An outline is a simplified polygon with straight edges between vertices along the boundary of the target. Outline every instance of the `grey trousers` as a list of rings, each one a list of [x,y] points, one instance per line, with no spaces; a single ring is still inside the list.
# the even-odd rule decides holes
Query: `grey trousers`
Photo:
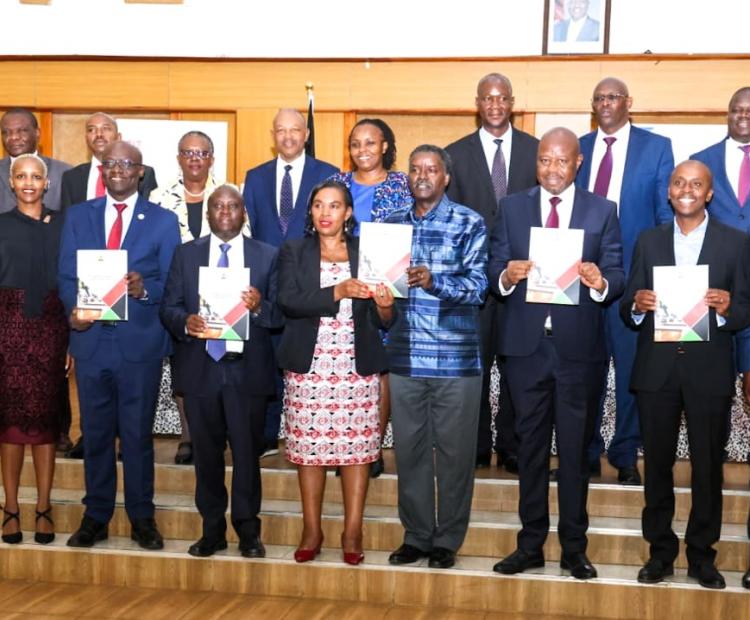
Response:
[[[405,531],[404,542],[427,552],[438,546],[455,552],[462,546],[468,526],[473,492],[477,432],[482,383],[482,376],[451,378],[413,378],[390,373],[390,385],[392,420],[398,477],[398,497],[399,515]]]

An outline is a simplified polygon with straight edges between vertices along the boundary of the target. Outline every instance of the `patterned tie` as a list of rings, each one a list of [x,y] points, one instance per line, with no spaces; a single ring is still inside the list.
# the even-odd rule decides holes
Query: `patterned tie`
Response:
[[[554,196],[550,198],[551,208],[550,212],[547,218],[545,225],[546,228],[559,228],[559,215],[557,209],[557,205],[562,201],[558,196]]]
[[[103,176],[102,172],[103,166],[98,164],[98,176],[96,184],[95,193],[96,198],[102,197],[106,194],[106,190],[103,181]]]
[[[738,187],[738,197],[741,208],[744,205],[750,195],[750,144],[739,147],[744,154],[740,169],[740,173]]]
[[[279,216],[282,235],[286,234],[293,210],[292,183],[290,173],[292,166],[288,164],[284,166],[285,170],[281,185],[280,200],[280,207]]]
[[[603,139],[607,146],[606,151],[601,161],[597,175],[593,191],[594,193],[606,198],[611,178],[613,166],[612,153],[611,148],[616,139],[615,137],[608,137]]]
[[[224,340],[216,339],[208,339],[206,345],[206,350],[209,356],[217,362],[222,359],[226,352],[226,343]],[[228,243],[225,243],[220,244],[221,255],[217,263],[217,267],[224,268],[228,267],[228,252],[231,247]]]
[[[111,228],[107,241],[107,249],[113,249],[115,250],[120,249],[122,237],[123,222],[122,213],[127,206],[125,203],[116,203],[112,206],[117,210],[117,217]]]
[[[497,147],[493,160],[491,175],[492,183],[495,195],[497,201],[506,196],[507,192],[507,179],[505,159],[502,150],[502,139],[495,139],[493,140]]]

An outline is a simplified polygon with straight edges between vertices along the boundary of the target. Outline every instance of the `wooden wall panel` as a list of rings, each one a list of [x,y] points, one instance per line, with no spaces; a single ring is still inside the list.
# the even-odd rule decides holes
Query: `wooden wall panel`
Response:
[[[237,148],[235,176],[239,184],[244,182],[245,174],[248,169],[268,160],[274,156],[271,132],[273,119],[277,111],[276,107],[268,109],[242,109],[237,111],[236,118],[236,126]]]
[[[341,112],[316,112],[314,116],[315,120],[315,136],[316,158],[326,161],[340,168],[343,166],[346,160],[343,155],[348,133],[345,133],[345,114]]]
[[[222,112],[184,112],[171,115],[176,120],[217,121],[223,121],[228,123],[227,158],[227,181],[231,183],[237,183],[238,181],[236,174],[236,152],[237,148],[236,125],[236,119],[235,114]],[[239,178],[239,183],[243,180]]]

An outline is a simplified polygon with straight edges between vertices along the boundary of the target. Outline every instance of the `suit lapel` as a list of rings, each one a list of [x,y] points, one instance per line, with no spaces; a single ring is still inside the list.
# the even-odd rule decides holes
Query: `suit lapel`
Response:
[[[494,201],[495,194],[483,147],[479,135],[479,130],[472,135],[470,156],[472,161],[472,166],[478,175],[479,181],[484,188],[484,191],[490,194]]]
[[[541,194],[539,186],[536,186],[529,191],[528,195],[530,199],[531,208],[529,213],[530,227],[542,227],[541,214]]]
[[[91,226],[97,247],[106,248],[105,217],[106,197],[103,197],[92,203],[88,211]]]
[[[15,202],[15,194],[11,188],[9,179],[10,175],[10,157],[7,157],[0,160],[0,186],[4,192],[12,196]]]
[[[714,250],[716,246],[717,238],[717,232],[713,218],[709,218],[705,235],[698,259],[697,264],[720,264],[720,261],[717,261],[714,256]]]
[[[576,185],[585,189],[588,188],[591,171],[591,160],[593,152],[593,144],[595,139],[596,133],[592,134],[588,134],[580,139],[580,146],[584,159],[577,175]]]
[[[588,204],[586,195],[577,188],[575,190],[569,226],[570,229],[584,229],[584,222]]]
[[[715,155],[716,163],[713,167],[712,170],[714,174],[714,185],[723,185],[726,191],[734,200],[734,205],[738,208],[742,207],[729,179],[727,174],[726,163],[726,139],[720,143]]]
[[[148,202],[139,195],[136,203],[132,218],[124,239],[121,244],[121,249],[130,249],[137,241],[141,235],[141,231],[144,227],[149,225],[148,211],[150,210]]]

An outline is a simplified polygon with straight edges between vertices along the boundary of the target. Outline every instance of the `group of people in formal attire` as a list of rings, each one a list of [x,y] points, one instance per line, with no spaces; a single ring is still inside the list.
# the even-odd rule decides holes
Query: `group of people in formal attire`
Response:
[[[670,140],[630,124],[631,97],[623,81],[608,77],[595,85],[591,104],[598,129],[580,138],[564,127],[553,128],[538,139],[511,126],[514,96],[508,77],[493,72],[478,81],[476,99],[480,129],[444,148],[424,143],[410,153],[406,173],[395,172],[396,139],[382,119],[361,119],[349,133],[350,173],[305,154],[308,131],[303,114],[291,109],[278,110],[271,132],[277,157],[247,172],[243,191],[212,178],[213,141],[199,130],[186,133],[178,143],[179,178],[160,188],[137,147],[121,140],[115,119],[101,111],[87,119],[86,134],[93,160],[75,168],[36,154],[40,128],[29,110],[10,109],[0,122],[7,157],[0,162],[0,272],[0,448],[5,498],[2,541],[22,542],[18,490],[25,445],[31,444],[38,490],[35,541],[46,545],[55,537],[51,499],[56,444],[69,416],[66,376],[74,370],[79,396],[86,490],[84,516],[66,544],[86,548],[106,539],[115,504],[117,441],[123,464],[125,505],[133,538],[143,549],[161,549],[164,543],[155,521],[152,425],[163,360],[168,357],[183,430],[176,460],[196,465],[195,504],[202,518],[202,535],[187,551],[202,558],[227,548],[226,515],[231,492],[231,519],[243,557],[262,558],[260,456],[277,449],[282,419],[286,458],[298,468],[304,527],[294,559],[312,562],[325,544],[320,518],[328,468],[340,473],[345,511],[341,547],[346,564],[363,562],[363,518],[369,479],[383,471],[382,441],[389,419],[393,428],[403,544],[388,557],[395,566],[426,559],[432,569],[453,567],[468,528],[476,467],[498,465],[519,476],[519,530],[516,550],[493,566],[499,574],[515,574],[542,566],[549,527],[549,480],[558,484],[560,567],[580,580],[598,576],[587,554],[587,495],[590,478],[600,475],[602,405],[610,359],[615,367],[616,426],[606,455],[623,485],[639,485],[638,450],[643,448],[645,466],[643,532],[651,550],[637,580],[653,584],[671,575],[678,550],[674,518],[673,470],[681,414],[687,418],[694,501],[685,537],[690,577],[709,589],[726,587],[714,561],[722,522],[722,466],[735,378],[741,372],[746,393],[750,392],[750,231],[742,209],[750,207],[750,86],[738,90],[728,103],[728,137],[675,167]],[[654,266],[699,264],[709,267],[708,342],[654,342]],[[584,239],[577,274],[582,290],[577,305],[527,302],[531,228],[581,229]],[[77,251],[127,249],[127,321],[92,320],[77,307]],[[407,225],[412,229],[411,261],[404,274],[409,294],[399,299],[385,283],[370,286],[359,279],[359,229],[363,221]],[[249,337],[244,342],[214,339],[200,310],[199,271],[208,267],[248,267],[249,279],[238,300],[249,315]],[[500,400],[493,446],[490,374],[494,365],[500,370]],[[231,491],[224,482],[226,444],[233,462]],[[553,430],[560,466],[549,470]]]

